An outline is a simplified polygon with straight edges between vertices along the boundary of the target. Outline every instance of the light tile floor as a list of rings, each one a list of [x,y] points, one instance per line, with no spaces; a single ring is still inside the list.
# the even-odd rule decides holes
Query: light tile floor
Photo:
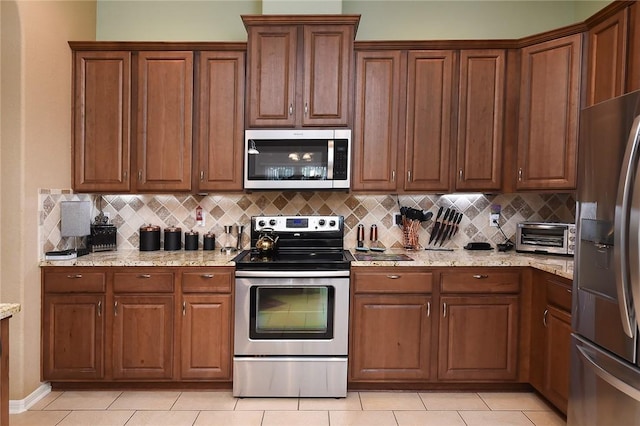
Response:
[[[10,426],[51,426],[124,426],[162,425],[189,426],[222,425],[227,426],[348,426],[400,426],[411,425],[464,426],[505,425],[550,426],[565,425],[565,420],[549,407],[543,400],[533,393],[505,392],[350,392],[346,398],[234,398],[229,391],[53,391],[27,411],[10,416]]]

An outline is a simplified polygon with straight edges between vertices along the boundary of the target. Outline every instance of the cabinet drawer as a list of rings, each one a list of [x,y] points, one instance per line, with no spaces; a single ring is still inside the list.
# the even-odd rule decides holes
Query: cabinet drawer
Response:
[[[227,272],[223,272],[215,270],[202,270],[204,271],[182,273],[182,293],[199,293],[204,292],[208,293],[212,292],[219,293],[230,293],[232,288],[233,274]]]
[[[127,293],[150,292],[173,292],[173,274],[169,272],[142,272],[130,273],[114,273],[113,289],[114,293]]]
[[[444,293],[518,293],[520,288],[519,275],[517,272],[511,272],[489,271],[482,271],[455,272],[447,273],[443,273],[441,279],[441,291]]]
[[[105,292],[106,282],[105,273],[95,272],[73,271],[65,272],[46,272],[44,275],[44,291],[49,293],[53,292],[76,293],[98,293]]]
[[[546,280],[546,288],[547,300],[549,304],[555,305],[571,313],[572,301],[572,289],[568,286],[554,280]]]
[[[359,293],[428,293],[432,292],[433,280],[433,275],[429,272],[404,272],[396,270],[388,271],[357,273],[354,274],[354,292]]]

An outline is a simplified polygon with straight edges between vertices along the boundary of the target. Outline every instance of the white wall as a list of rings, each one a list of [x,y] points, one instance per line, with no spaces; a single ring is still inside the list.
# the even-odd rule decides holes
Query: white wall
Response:
[[[342,0],[342,14],[362,14],[356,40],[487,39],[519,38],[575,23],[581,21],[606,5],[610,1],[547,1],[525,0],[498,1],[482,0],[450,1],[418,0]],[[150,1],[98,0],[98,20],[96,36],[98,40],[129,40],[152,41],[168,40],[219,41],[246,41],[246,33],[240,18],[240,14],[257,14],[264,13],[302,13],[335,13],[337,8],[333,0],[327,5],[325,0],[210,0],[204,1],[182,0]]]

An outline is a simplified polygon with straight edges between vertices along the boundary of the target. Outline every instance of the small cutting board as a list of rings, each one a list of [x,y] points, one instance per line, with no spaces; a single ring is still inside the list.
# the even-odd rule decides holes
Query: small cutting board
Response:
[[[405,254],[399,254],[377,253],[355,253],[354,256],[359,261],[413,261],[413,259]]]

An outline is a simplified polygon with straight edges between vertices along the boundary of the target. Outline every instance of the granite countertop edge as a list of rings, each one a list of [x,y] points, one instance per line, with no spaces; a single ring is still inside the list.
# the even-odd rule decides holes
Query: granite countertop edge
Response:
[[[392,249],[385,251],[384,255],[405,254],[414,260],[408,261],[384,260],[368,260],[362,261],[356,260],[351,263],[352,267],[482,267],[531,267],[548,272],[569,279],[573,279],[574,265],[573,257],[517,253],[513,252],[479,251],[470,251],[459,249],[452,251],[408,251],[401,249]],[[40,262],[40,267],[63,266],[92,267],[128,267],[132,266],[149,267],[202,267],[235,266],[234,259],[237,253],[228,255],[215,251],[164,251],[142,252],[134,249],[94,253],[74,259],[58,261],[44,260]],[[351,251],[355,258],[356,252]]]
[[[2,320],[12,316],[12,315],[17,313],[21,311],[21,305],[17,303],[0,303],[0,320]]]

